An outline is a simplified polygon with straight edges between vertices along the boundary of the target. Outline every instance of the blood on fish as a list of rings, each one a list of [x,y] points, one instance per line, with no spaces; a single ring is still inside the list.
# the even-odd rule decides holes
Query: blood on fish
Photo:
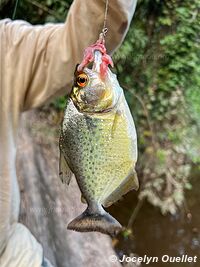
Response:
[[[79,65],[77,69],[79,72],[83,70],[88,64],[94,61],[94,52],[98,50],[99,51],[101,52],[102,56],[102,62],[100,66],[100,77],[103,79],[105,79],[107,73],[108,67],[110,64],[112,68],[113,67],[113,63],[112,58],[108,55],[106,51],[105,42],[103,38],[101,36],[95,43],[87,47],[84,52],[84,56],[82,61],[80,65]]]

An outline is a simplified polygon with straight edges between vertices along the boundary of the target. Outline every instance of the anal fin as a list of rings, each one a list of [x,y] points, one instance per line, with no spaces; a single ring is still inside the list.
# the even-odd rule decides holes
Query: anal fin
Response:
[[[131,190],[133,189],[138,190],[139,186],[139,184],[136,171],[134,170],[133,170],[121,184],[105,199],[102,204],[105,207],[107,207],[111,205],[120,199],[120,198]]]

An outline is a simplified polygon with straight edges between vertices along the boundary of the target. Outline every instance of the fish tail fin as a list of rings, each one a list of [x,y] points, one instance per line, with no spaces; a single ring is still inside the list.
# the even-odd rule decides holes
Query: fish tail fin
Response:
[[[67,228],[71,230],[79,231],[80,232],[84,232],[97,231],[105,234],[109,234],[110,236],[114,236],[122,230],[122,227],[120,223],[108,213],[100,206],[95,212],[89,207],[79,216],[77,217],[69,223]]]

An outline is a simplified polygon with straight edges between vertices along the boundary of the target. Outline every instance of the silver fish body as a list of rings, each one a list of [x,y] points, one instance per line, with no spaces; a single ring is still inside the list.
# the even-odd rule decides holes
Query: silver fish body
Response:
[[[76,178],[83,197],[88,206],[85,212],[71,222],[68,226],[69,229],[80,231],[98,231],[112,235],[116,233],[121,229],[121,225],[110,215],[104,210],[102,206],[106,207],[117,201],[122,195],[126,194],[129,190],[138,188],[138,180],[135,170],[135,166],[137,159],[137,139],[135,127],[133,120],[122,90],[117,81],[116,76],[109,71],[107,81],[102,81],[98,78],[98,74],[86,68],[85,72],[90,79],[87,85],[83,90],[75,86],[68,100],[61,129],[60,144],[61,157],[60,170],[63,179],[67,183],[69,183],[72,172]]]

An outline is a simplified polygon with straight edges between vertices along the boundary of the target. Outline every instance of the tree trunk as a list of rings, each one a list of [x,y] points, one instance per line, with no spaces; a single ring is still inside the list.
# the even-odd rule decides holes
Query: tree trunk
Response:
[[[80,233],[68,230],[66,227],[68,223],[85,209],[85,205],[80,202],[80,193],[74,177],[69,186],[63,185],[59,179],[58,174],[58,133],[53,126],[47,123],[48,119],[41,119],[38,111],[31,111],[23,114],[22,119],[19,136],[17,163],[17,169],[21,192],[21,210],[20,221],[24,223],[32,232],[44,248],[44,254],[52,263],[56,267],[78,267],[86,266],[91,267],[95,266],[104,267],[118,267],[122,266],[117,262],[113,263],[108,258],[115,254],[109,237],[100,233]]]

